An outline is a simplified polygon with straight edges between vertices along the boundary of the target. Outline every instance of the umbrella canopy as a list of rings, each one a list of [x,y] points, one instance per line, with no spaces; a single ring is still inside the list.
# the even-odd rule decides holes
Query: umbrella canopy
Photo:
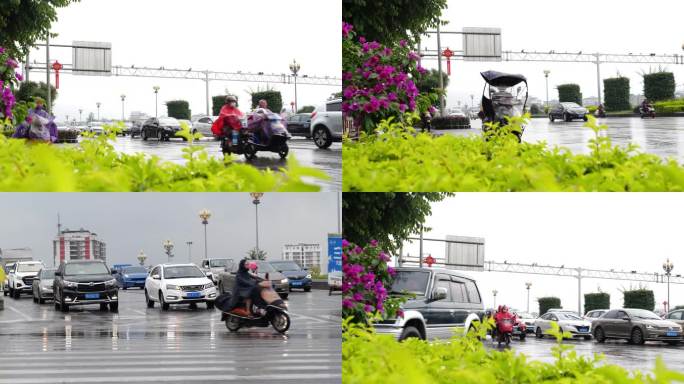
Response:
[[[493,86],[498,87],[503,86],[507,87],[511,87],[521,82],[526,82],[525,76],[518,74],[511,74],[495,71],[486,71],[481,73],[481,75],[487,83]]]

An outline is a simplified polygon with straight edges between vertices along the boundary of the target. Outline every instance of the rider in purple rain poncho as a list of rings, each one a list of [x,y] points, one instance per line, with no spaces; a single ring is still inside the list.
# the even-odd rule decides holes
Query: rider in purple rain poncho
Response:
[[[33,140],[40,140],[53,143],[57,141],[58,136],[56,124],[54,122],[54,116],[52,116],[45,110],[42,99],[36,99],[36,107],[29,110],[26,120],[19,125],[14,133],[13,138],[23,138]]]

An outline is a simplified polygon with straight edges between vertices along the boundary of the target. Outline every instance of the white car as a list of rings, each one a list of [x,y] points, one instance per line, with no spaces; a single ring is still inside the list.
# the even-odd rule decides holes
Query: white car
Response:
[[[553,312],[549,311],[535,320],[535,334],[537,338],[543,338],[546,334],[545,332],[551,328],[551,322],[557,322],[560,327],[560,330],[564,332],[566,331],[571,333],[573,338],[578,337],[582,337],[586,340],[592,339],[592,323],[583,319],[576,314],[568,312]]]
[[[535,323],[536,317],[531,314],[526,312],[520,311],[514,309],[512,312],[515,313],[519,320],[523,322],[526,326],[526,332],[529,333],[533,333],[535,330]]]
[[[333,141],[341,141],[343,128],[343,122],[341,109],[342,99],[328,100],[325,105],[320,106],[315,109],[311,116],[310,134],[317,147],[323,149],[330,147]]]
[[[458,109],[453,109],[449,114],[449,116],[456,117],[466,117],[465,113],[462,110]]]
[[[13,268],[9,272],[8,278],[9,294],[16,299],[18,299],[22,293],[32,295],[32,286],[33,280],[41,269],[45,267],[41,261],[22,261],[20,262],[16,262]]]
[[[192,133],[199,133],[206,137],[214,137],[213,132],[212,134],[211,128],[213,124],[219,116],[204,116],[196,120],[192,125]]]
[[[217,295],[217,291],[213,282],[194,264],[162,264],[154,267],[150,272],[145,282],[145,297],[148,308],[153,308],[155,302],[159,302],[162,310],[168,310],[171,304],[189,304],[194,307],[197,303],[206,303],[208,309],[213,309]]]
[[[87,131],[91,133],[93,133],[97,135],[100,135],[104,133],[104,129],[103,124],[102,122],[93,121],[88,124]]]

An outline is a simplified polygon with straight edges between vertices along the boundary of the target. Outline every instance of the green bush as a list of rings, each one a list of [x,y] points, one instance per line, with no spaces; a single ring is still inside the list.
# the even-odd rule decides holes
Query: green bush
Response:
[[[597,309],[610,309],[610,294],[602,292],[597,293],[589,293],[584,295],[584,301],[585,299],[584,308],[584,313]]]
[[[624,147],[612,146],[610,138],[600,132],[607,129],[607,125],[598,125],[594,116],[588,116],[589,120],[585,125],[595,133],[588,145],[590,151],[586,154],[573,154],[570,150],[559,147],[548,147],[546,143],[519,143],[507,130],[527,124],[526,118],[513,118],[509,127],[491,129],[492,134],[505,133],[500,137],[443,135],[435,137],[426,133],[418,133],[408,124],[395,122],[391,119],[381,122],[376,128],[376,133],[371,135],[363,133],[357,141],[345,140],[343,147],[343,191],[412,191],[416,192],[487,191],[684,191],[684,167],[674,159],[664,160],[656,155],[643,153],[634,144]]]
[[[674,310],[684,309],[684,305],[678,305],[676,306],[675,306],[671,309]]]
[[[598,108],[598,106],[587,106],[586,108],[590,114],[594,114],[594,113]]]
[[[22,82],[18,89],[15,92],[15,97],[17,101],[32,102],[35,97],[39,97],[46,101],[47,97],[47,86],[45,82],[38,83],[31,81],[27,82]],[[50,87],[51,93],[51,98],[52,106],[54,106],[54,103],[58,95],[58,92],[52,84]]]
[[[532,104],[530,108],[530,113],[533,115],[537,115],[544,114],[544,112],[540,104]]]
[[[575,84],[563,84],[557,86],[559,97],[559,102],[574,102],[582,106],[582,96],[579,85]]]
[[[305,107],[301,107],[297,112],[298,113],[311,113],[315,110],[315,106],[303,106]]]
[[[549,309],[554,308],[562,308],[561,306],[561,302],[560,298],[556,297],[542,297],[537,300],[539,304],[539,314],[542,315],[546,313]]]
[[[606,111],[622,111],[631,109],[629,98],[630,86],[629,78],[625,77],[618,77],[616,78],[612,78],[604,79],[604,102]]]
[[[173,101],[166,101],[168,116],[178,119],[182,119],[189,120],[191,116],[191,112],[189,108],[189,103],[184,100],[177,100]]]
[[[653,311],[655,307],[655,301],[653,291],[644,288],[636,289],[635,290],[623,291],[624,297],[624,308],[635,308],[648,310]]]
[[[644,94],[647,99],[652,102],[673,99],[675,90],[675,83],[674,74],[670,72],[655,72],[657,73],[645,74],[643,75],[644,83]]]
[[[563,337],[570,337],[570,332],[560,332],[558,324],[553,321],[548,334],[556,338],[556,344],[550,347],[549,355],[554,359],[550,361],[534,360],[514,349],[498,349],[486,347],[477,337],[483,338],[491,324],[487,323],[465,337],[456,335],[446,342],[429,342],[413,338],[400,343],[390,335],[379,335],[359,324],[355,324],[345,319],[342,326],[342,384],[428,383],[433,384],[490,384],[494,383],[517,384],[563,383],[602,384],[620,383],[624,384],[665,383],[684,381],[684,374],[669,370],[665,366],[660,357],[655,358],[653,372],[629,371],[622,367],[604,362],[604,355],[595,354],[591,357],[577,353],[572,346],[562,344]]]
[[[265,91],[260,91],[251,93],[252,103],[252,108],[257,108],[259,100],[263,99],[267,101],[269,109],[277,113],[282,109],[282,97],[280,91],[269,90]]]
[[[458,116],[445,116],[443,117],[435,117],[431,119],[432,128],[437,129],[470,129],[470,120],[468,117]]]
[[[669,100],[657,102],[653,103],[657,113],[671,113],[684,112],[684,99],[675,99],[673,100]]]

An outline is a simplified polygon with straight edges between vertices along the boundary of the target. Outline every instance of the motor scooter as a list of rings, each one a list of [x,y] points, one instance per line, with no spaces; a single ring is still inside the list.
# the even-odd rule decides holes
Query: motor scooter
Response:
[[[480,117],[483,122],[483,132],[487,132],[490,129],[486,123],[499,123],[499,127],[503,127],[508,125],[507,117],[522,116],[526,108],[526,103],[528,99],[528,88],[526,79],[523,75],[517,74],[509,74],[491,70],[480,73],[485,81],[481,102],[481,108]],[[519,128],[510,132],[515,135],[520,143],[524,127]],[[521,86],[517,86],[521,83],[524,83],[524,90]],[[524,100],[522,97],[524,91]]]
[[[645,107],[646,108],[642,107],[639,108],[640,116],[642,119],[646,117],[656,118],[656,114],[655,110],[653,106],[649,104]]]
[[[514,322],[513,318],[503,318],[498,320],[496,324],[496,330],[498,345],[500,346],[503,341],[507,347],[510,343],[513,331]]]

